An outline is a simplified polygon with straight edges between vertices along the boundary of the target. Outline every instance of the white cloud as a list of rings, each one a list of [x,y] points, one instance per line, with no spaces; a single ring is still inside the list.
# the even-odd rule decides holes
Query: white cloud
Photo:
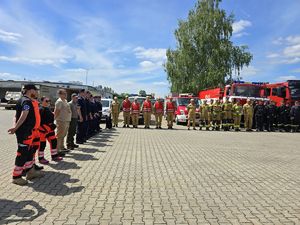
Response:
[[[247,33],[243,31],[246,29],[246,28],[252,26],[252,23],[250,21],[246,20],[240,20],[236,22],[235,21],[232,25],[233,31],[234,36],[236,37],[240,37],[246,35],[247,35]]]
[[[296,57],[300,57],[300,44],[295,44],[297,45],[293,45],[286,47],[283,51],[284,55],[289,58]]]
[[[284,37],[277,38],[274,42],[273,40],[273,44],[280,45],[282,46],[280,50],[276,53],[273,53],[266,56],[271,59],[272,59],[274,64],[295,64],[300,62],[300,35],[295,35],[297,36],[290,36],[283,38]]]
[[[0,79],[3,80],[22,80],[22,77],[20,75],[4,72],[0,72]]]
[[[169,85],[168,82],[160,81],[162,82],[153,82],[153,85],[158,86],[168,86]]]
[[[141,46],[134,48],[134,52],[137,58],[140,59],[145,59],[155,61],[162,61],[166,60],[166,49],[162,48],[152,48],[146,49],[143,47],[139,47]]]
[[[276,58],[280,56],[278,53],[269,53],[271,54],[267,55],[267,58]]]
[[[247,78],[252,77],[256,75],[257,75],[260,70],[256,68],[253,66],[247,66],[249,67],[244,67],[240,73],[240,76],[244,79],[249,79]]]
[[[4,30],[0,29],[0,41],[2,41],[10,43],[17,43],[19,42],[21,37],[23,36],[17,33],[9,32],[8,32]]]
[[[293,80],[297,79],[297,77],[292,75],[288,75],[284,76],[280,76],[276,78],[276,81]]]

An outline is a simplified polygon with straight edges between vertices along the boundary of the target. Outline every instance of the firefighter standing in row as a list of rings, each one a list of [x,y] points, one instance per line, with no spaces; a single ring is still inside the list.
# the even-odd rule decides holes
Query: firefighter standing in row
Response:
[[[255,118],[256,124],[256,130],[259,131],[264,131],[264,121],[265,111],[265,107],[263,103],[263,101],[259,101],[257,105],[255,106],[254,111]]]
[[[136,98],[135,96],[134,101],[131,105],[131,116],[133,128],[138,128],[138,123],[140,111],[141,107],[140,109],[140,105],[137,99],[137,96]]]
[[[277,112],[278,116],[278,128],[280,132],[281,132],[285,131],[285,127],[287,119],[287,116],[289,112],[287,112],[287,108],[284,99],[283,101],[282,99],[281,104],[278,108]]]
[[[208,104],[206,99],[205,101],[204,99],[203,104],[202,106],[201,104],[200,113],[201,111],[201,116],[205,122],[206,130],[209,130],[211,126],[211,104]]]
[[[252,103],[250,99],[247,99],[247,101],[245,105],[244,103],[243,110],[244,120],[244,124],[246,131],[252,131],[253,120],[254,110]]]
[[[16,113],[15,118],[14,127],[9,129],[8,132],[10,134],[16,134],[17,141],[18,147],[17,153],[15,161],[15,166],[13,172],[13,178],[12,183],[19,185],[25,185],[29,182],[26,181],[43,176],[40,171],[36,171],[33,164],[29,163],[30,167],[25,168],[25,163],[32,161],[33,157],[33,152],[32,145],[33,137],[32,135],[34,128],[40,125],[40,117],[39,110],[35,109],[32,103],[33,99],[37,97],[37,88],[32,84],[28,84],[24,86],[24,95],[20,99],[16,105]],[[23,179],[22,176],[23,172],[27,172],[26,177],[27,180]]]
[[[231,126],[232,126],[232,109],[233,105],[229,100],[227,96],[225,100],[225,101],[222,105],[223,118],[222,119],[222,126],[224,130],[225,131],[229,131]]]
[[[56,126],[54,123],[54,115],[50,108],[50,102],[49,98],[45,97],[42,97],[41,100],[40,114],[41,118],[41,124],[39,129],[40,133],[40,146],[38,152],[38,158],[40,163],[43,164],[47,164],[50,162],[44,158],[44,153],[46,146],[46,142],[47,140],[50,145],[50,149],[51,157],[53,161],[61,161],[62,159],[63,158],[58,155],[57,148],[57,139],[55,133]]]
[[[77,124],[76,141],[77,144],[83,144],[86,140],[86,135],[87,117],[87,108],[85,100],[85,91],[83,88],[81,91],[80,89],[79,96],[77,102],[77,111],[79,119]]]
[[[153,109],[156,121],[156,129],[162,129],[161,124],[162,126],[162,119],[164,111],[164,106],[159,97],[158,97],[155,102],[154,105]]]
[[[112,124],[113,122],[113,127],[118,127],[118,122],[120,110],[120,105],[118,101],[118,98],[116,97],[114,97],[114,101],[111,104],[111,111],[113,119]]]
[[[196,127],[196,106],[195,101],[196,100],[192,99],[191,98],[190,103],[187,107],[188,115],[188,122],[187,127],[188,125],[188,130],[190,130],[190,124],[192,120],[192,125],[194,130],[196,130],[195,125]]]
[[[71,96],[71,101],[69,102],[68,103],[70,107],[71,111],[71,119],[68,131],[67,138],[67,149],[73,150],[74,148],[78,148],[79,146],[75,144],[74,139],[76,132],[78,121],[77,103],[78,99],[78,95],[75,93],[74,92]]]
[[[298,101],[296,101],[294,107],[293,105],[290,112],[291,124],[292,132],[298,132],[300,127],[300,102]]]
[[[175,110],[176,112],[176,107],[173,101],[173,98],[171,97],[170,96],[169,101],[166,102],[166,107],[167,121],[168,129],[173,129],[173,125]]]
[[[152,110],[152,104],[150,100],[150,98],[151,97],[147,96],[145,101],[143,102],[142,109],[144,117],[144,121],[145,127],[143,128],[147,129],[150,129],[150,125]]]
[[[221,118],[222,111],[222,107],[218,99],[217,98],[212,106],[212,115],[213,125],[213,129],[217,130],[218,131],[220,130]]]
[[[276,102],[271,101],[266,107],[266,112],[267,124],[266,129],[267,127],[267,131],[273,131],[271,132],[275,131],[275,126],[274,128],[277,118],[277,111],[278,111],[276,106],[275,103]]]
[[[240,131],[241,118],[243,110],[243,107],[241,105],[239,100],[237,100],[235,104],[233,106],[233,113],[234,123],[234,127],[235,131]]]
[[[122,107],[123,111],[124,123],[123,128],[127,127],[127,128],[131,127],[129,126],[130,122],[130,112],[131,104],[130,100],[129,100],[127,95],[126,94],[124,101],[123,99]]]

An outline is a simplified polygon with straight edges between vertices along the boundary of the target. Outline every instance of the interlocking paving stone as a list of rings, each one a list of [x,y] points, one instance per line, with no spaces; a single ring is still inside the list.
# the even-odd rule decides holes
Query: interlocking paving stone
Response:
[[[80,148],[73,151],[65,157],[63,162],[57,163],[51,162],[49,166],[45,166],[45,177],[35,180],[25,187],[21,187],[11,184],[11,176],[16,150],[15,136],[7,134],[7,129],[12,125],[14,111],[0,110],[0,154],[0,224],[105,224],[245,224],[300,224],[300,159],[299,142],[300,134],[274,133],[265,133],[188,131],[185,126],[175,126],[175,130],[165,130],[126,129],[120,128],[109,131],[105,130]],[[48,147],[45,156],[50,159]]]

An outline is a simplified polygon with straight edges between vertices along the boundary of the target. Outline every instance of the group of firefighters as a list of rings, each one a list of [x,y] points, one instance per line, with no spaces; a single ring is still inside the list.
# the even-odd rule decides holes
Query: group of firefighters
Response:
[[[46,141],[49,141],[51,156],[53,161],[61,161],[63,156],[69,151],[79,147],[77,144],[82,144],[95,134],[101,131],[100,127],[102,108],[101,97],[93,97],[88,91],[80,90],[79,94],[72,94],[72,100],[68,103],[66,99],[67,93],[63,88],[58,91],[59,99],[56,101],[54,113],[50,110],[50,99],[44,96],[38,101],[38,91],[34,84],[28,84],[24,86],[24,91],[23,95],[16,105],[16,113],[14,126],[8,130],[8,133],[16,135],[18,147],[13,174],[13,184],[26,185],[28,180],[44,176],[39,170],[44,168],[35,164],[35,156],[37,151],[40,164],[47,164],[50,162],[44,158],[44,151],[46,147]],[[194,99],[191,99],[187,107],[188,115],[188,128],[189,130],[192,122],[193,129],[196,129],[196,114],[200,113],[200,131],[203,127],[207,130],[221,130],[228,131],[233,128],[236,132],[240,130],[242,114],[244,117],[244,123],[246,131],[251,131],[255,128],[259,131],[275,131],[276,126],[281,131],[299,131],[300,123],[300,104],[297,100],[293,106],[288,103],[282,102],[278,108],[272,100],[269,103],[261,101],[253,103],[249,98],[246,104],[241,105],[239,99],[232,103],[227,99],[223,102],[216,100],[212,103],[208,103],[205,99],[200,105],[198,110]],[[115,96],[111,106],[112,123],[113,127],[118,127],[119,118],[119,114],[122,108],[124,119],[124,128],[129,127],[131,121],[134,129],[138,127],[140,113],[143,113],[144,119],[145,129],[149,129],[152,114],[155,114],[156,124],[156,129],[162,129],[162,117],[166,115],[168,129],[173,129],[173,123],[176,110],[176,105],[170,96],[165,104],[159,97],[153,105],[148,95],[141,105],[136,97],[131,103],[127,95],[121,104]],[[64,138],[68,133],[67,148],[64,147]],[[21,177],[26,175],[26,180]],[[74,142],[76,133],[76,145]]]
[[[165,107],[163,101],[159,98],[157,98],[155,104],[154,102],[153,106],[149,95],[141,105],[138,101],[137,96],[132,103],[126,95],[122,105],[119,104],[117,97],[115,97],[111,105],[111,110],[113,127],[118,127],[119,115],[122,108],[122,112],[123,110],[124,123],[123,127],[125,128],[130,127],[130,117],[132,122],[133,128],[138,128],[139,116],[141,112],[143,113],[145,129],[150,129],[151,115],[154,114],[156,122],[156,129],[162,129],[162,119],[165,111],[166,112],[168,129],[173,129],[173,122],[176,109],[175,104],[171,101],[167,102]]]
[[[243,116],[244,126],[246,131],[252,131],[252,129],[256,129],[258,131],[275,131],[276,129],[287,132],[291,131],[295,132],[299,131],[300,123],[300,105],[297,100],[293,106],[283,101],[279,107],[272,101],[257,101],[253,102],[249,99],[247,99],[246,104],[242,105],[239,99],[232,102],[227,97],[224,102],[217,100],[209,104],[206,100],[203,100],[198,109],[195,99],[191,99],[187,107],[188,115],[188,121],[187,126],[189,130],[192,124],[194,130],[196,130],[196,121],[197,113],[199,113],[199,126],[201,131],[204,127],[207,130],[221,130],[228,131],[232,129],[240,132],[242,116]],[[138,118],[141,111],[143,113],[144,119],[145,129],[149,129],[150,125],[151,115],[154,114],[156,122],[156,129],[161,129],[162,119],[165,112],[166,114],[168,130],[173,128],[173,121],[175,116],[176,106],[172,98],[169,98],[165,105],[158,97],[153,105],[148,96],[141,106],[136,97],[132,103],[131,103],[127,95],[121,106],[120,105],[117,98],[115,98],[111,106],[111,110],[113,119],[113,126],[117,128],[120,109],[122,108],[124,119],[124,123],[123,127],[129,127],[130,116],[131,116],[133,127],[137,129],[138,123]]]

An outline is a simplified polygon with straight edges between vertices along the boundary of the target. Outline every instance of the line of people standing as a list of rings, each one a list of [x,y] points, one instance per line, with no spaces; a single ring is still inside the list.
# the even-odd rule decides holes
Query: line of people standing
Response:
[[[291,107],[290,104],[283,101],[279,107],[277,107],[274,101],[267,102],[259,101],[253,102],[248,98],[246,104],[242,105],[241,104],[239,99],[234,102],[230,102],[227,98],[222,104],[219,100],[215,100],[213,104],[208,104],[205,99],[199,108],[200,120],[200,130],[203,128],[215,130],[220,130],[222,127],[224,131],[228,131],[232,128],[236,131],[240,131],[242,115],[244,116],[244,126],[247,131],[252,131],[252,129],[256,129],[258,131],[275,131],[277,127],[279,131],[292,131],[296,132],[299,131],[300,123],[300,105],[298,101],[296,101],[294,106]],[[193,126],[195,130],[195,116],[196,108],[193,98],[187,107],[188,111],[188,128],[190,127],[190,123],[193,122]]]
[[[16,105],[16,113],[13,127],[8,130],[8,134],[16,134],[18,148],[13,171],[13,183],[19,185],[26,185],[29,181],[43,176],[42,170],[44,166],[37,166],[35,159],[38,152],[38,159],[41,164],[47,165],[49,162],[45,157],[46,142],[48,141],[52,161],[58,162],[62,160],[66,153],[79,147],[74,141],[75,134],[77,138],[77,143],[82,144],[95,134],[101,131],[100,125],[102,109],[101,97],[93,97],[90,92],[83,90],[80,91],[79,98],[76,93],[72,94],[72,100],[67,103],[67,92],[63,89],[58,90],[58,99],[55,103],[54,114],[50,108],[50,100],[47,96],[42,96],[39,103],[38,98],[38,90],[34,84],[25,84],[23,91],[23,95]],[[26,179],[21,178],[26,175]],[[66,146],[65,139],[67,137]]]
[[[133,128],[138,128],[139,118],[140,113],[144,114],[143,115],[144,123],[144,129],[150,129],[151,117],[153,113],[155,116],[155,121],[156,129],[162,129],[162,119],[165,111],[166,113],[167,121],[168,125],[168,129],[173,129],[173,124],[176,107],[172,99],[172,98],[164,105],[163,101],[158,97],[153,105],[148,95],[141,105],[138,101],[139,98],[135,97],[132,103],[126,95],[121,105],[119,102],[117,97],[115,97],[111,105],[111,110],[113,127],[118,127],[119,117],[120,112],[122,107],[124,121],[123,128],[130,128],[130,118],[132,123]]]

